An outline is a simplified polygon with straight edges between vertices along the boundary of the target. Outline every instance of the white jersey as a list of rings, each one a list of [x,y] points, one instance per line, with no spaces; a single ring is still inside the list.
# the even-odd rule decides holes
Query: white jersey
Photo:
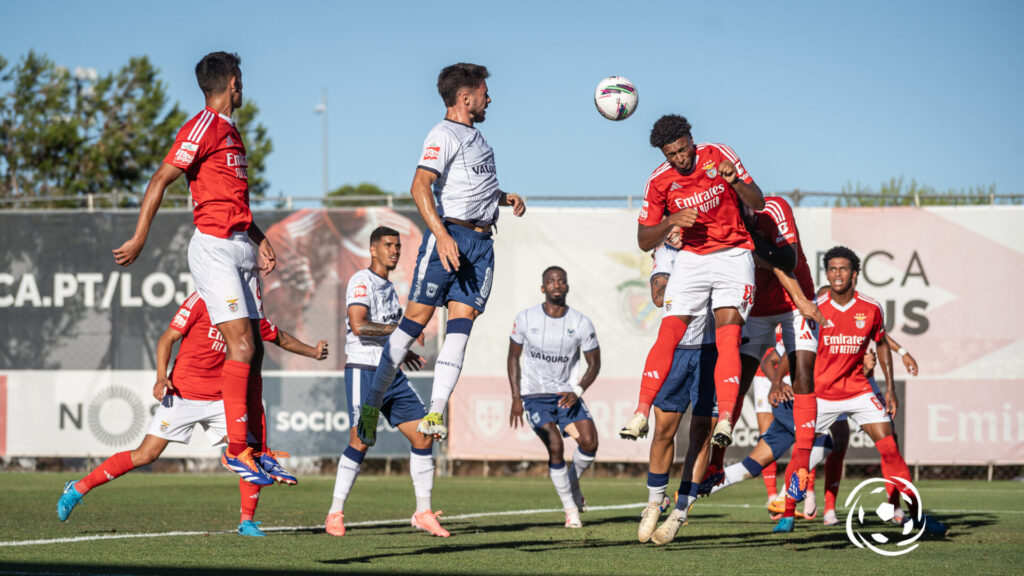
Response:
[[[716,343],[714,318],[710,298],[705,315],[693,316],[684,335],[677,348],[682,349],[699,349],[703,345],[712,345]],[[653,253],[654,263],[651,278],[660,275],[670,275],[673,269],[675,258],[680,251],[665,244],[661,244]]]
[[[381,324],[395,324],[399,322],[402,312],[397,294],[392,283],[368,269],[362,269],[353,274],[348,283],[346,294],[346,308],[353,306],[362,306],[368,309],[368,321]],[[356,367],[373,370],[377,368],[387,336],[360,336],[353,333],[348,323],[346,314],[347,333],[345,351],[347,357],[346,367]]]
[[[493,151],[480,132],[474,127],[445,119],[431,130],[424,142],[424,149],[417,167],[437,174],[433,187],[438,213],[441,218],[449,217],[470,222],[484,227],[497,219],[500,194]]]
[[[568,392],[578,383],[578,369],[582,353],[596,350],[599,346],[594,327],[590,319],[570,307],[563,316],[556,318],[546,315],[542,303],[518,313],[511,334],[511,341],[523,347],[520,388],[522,396]]]

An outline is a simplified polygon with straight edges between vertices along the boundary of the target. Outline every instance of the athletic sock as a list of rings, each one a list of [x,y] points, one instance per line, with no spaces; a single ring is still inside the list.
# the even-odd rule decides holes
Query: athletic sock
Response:
[[[361,463],[365,457],[366,453],[358,450],[351,446],[347,446],[343,454],[339,460],[335,486],[334,488],[333,499],[329,514],[343,510],[344,504],[357,478],[361,468]]]
[[[662,386],[671,369],[676,348],[684,336],[688,324],[675,316],[667,316],[662,319],[656,341],[652,346],[646,359],[641,380],[638,403],[636,411],[649,418],[651,406]]]
[[[247,440],[249,446],[253,448],[254,452],[262,452],[266,451],[265,413],[263,403],[263,383],[261,374],[252,375],[251,370],[251,383],[247,392],[248,433]]]
[[[832,451],[834,447],[834,443],[831,435],[826,434],[815,438],[813,447],[810,452],[809,459],[809,468],[814,469],[824,461]]]
[[[665,473],[660,474],[656,473],[648,472],[647,486],[649,491],[649,498],[647,502],[661,504],[664,498],[668,486],[669,474]]]
[[[714,373],[716,392],[718,403],[719,419],[727,418],[731,424],[735,423],[739,415],[735,413],[739,392],[741,365],[739,349],[741,340],[741,325],[726,325],[716,328],[716,345],[718,356]]]
[[[690,507],[696,500],[699,484],[687,479],[683,479],[680,484],[677,501],[675,506],[675,510],[681,511],[683,515],[683,521],[687,518]]]
[[[371,390],[366,399],[365,404],[379,408],[386,393],[390,388],[400,366],[417,337],[423,332],[424,326],[407,318],[403,317],[399,324],[398,328],[393,331],[386,342],[377,369],[374,374]]]
[[[410,448],[410,474],[412,478],[416,500],[416,513],[432,510],[431,496],[433,487],[435,466],[431,448],[420,449]]]
[[[777,468],[777,463],[773,461],[762,469],[762,477],[767,493],[769,497],[777,495],[778,489],[776,480]]]
[[[909,509],[912,513],[916,513],[917,502],[916,495],[901,482],[895,481],[897,477],[910,483],[911,477],[909,469],[900,453],[894,437],[890,435],[876,442],[875,446],[881,456],[884,477],[892,481],[892,485],[910,499]]]
[[[573,457],[572,463],[576,479],[578,480],[594,461],[596,453],[589,453],[578,446]]]
[[[564,462],[555,464],[549,462],[549,473],[558,495],[563,505],[564,509],[568,510],[577,507],[572,495],[568,470]]]
[[[75,488],[80,494],[84,495],[92,489],[108,482],[120,476],[134,468],[130,451],[126,451],[117,453],[106,460],[81,480],[76,483]]]
[[[443,413],[460,376],[470,333],[474,322],[467,318],[457,318],[447,321],[445,339],[435,365],[433,386],[431,391],[430,412],[435,413]]]
[[[221,375],[222,395],[224,405],[227,433],[229,441],[228,452],[232,455],[238,456],[247,447],[248,425],[247,403],[248,381],[250,370],[250,364],[229,359],[224,362]]]
[[[256,486],[244,480],[239,479],[239,488],[241,504],[241,523],[249,520],[253,520],[255,512],[257,507],[260,494],[260,486]]]
[[[825,503],[825,510],[835,510],[837,497],[842,477],[845,452],[833,452],[827,457],[825,465],[826,482]]]
[[[816,468],[811,467],[809,473],[807,483],[807,489],[806,487],[807,492],[814,492],[816,473]]]
[[[817,414],[817,407],[815,394],[794,394],[794,417],[795,441],[792,457],[783,481],[787,493],[792,475],[802,469],[810,471],[809,461],[810,452],[813,447],[815,438],[815,422]]]
[[[782,517],[791,518],[795,517],[795,511],[797,502],[789,496],[789,490],[788,490],[790,479],[793,473],[795,473],[798,469],[795,465],[795,459],[791,458],[784,473],[783,491],[785,495],[785,509]]]

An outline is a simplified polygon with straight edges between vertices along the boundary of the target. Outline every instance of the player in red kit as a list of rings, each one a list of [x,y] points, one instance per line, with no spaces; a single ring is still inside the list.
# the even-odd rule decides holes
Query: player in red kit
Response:
[[[891,349],[886,338],[882,308],[878,302],[856,291],[855,286],[860,267],[859,257],[850,249],[838,245],[827,251],[823,258],[830,291],[819,298],[818,303],[825,320],[821,328],[814,378],[817,403],[817,417],[814,424],[816,434],[824,434],[843,413],[868,434],[881,456],[882,474],[898,488],[909,502],[913,521],[931,534],[944,534],[947,528],[921,512],[915,491],[896,479],[900,478],[909,482],[910,472],[896,444],[890,418],[895,415],[898,407],[892,373]],[[864,356],[871,342],[875,343],[879,368],[885,379],[884,403],[877,398],[864,371]],[[787,493],[785,512],[772,532],[793,532],[795,502]],[[771,394],[773,403],[784,399],[781,387],[774,384]]]
[[[188,443],[196,425],[202,426],[212,445],[225,443],[227,430],[221,392],[220,374],[225,358],[225,342],[219,331],[211,324],[206,305],[197,293],[192,293],[179,308],[167,329],[158,341],[156,353],[157,377],[153,390],[154,397],[161,402],[154,413],[150,429],[137,449],[116,454],[108,459],[81,480],[68,482],[58,504],[58,517],[63,522],[87,492],[136,468],[148,465],[158,459],[170,442]],[[263,318],[260,325],[261,339],[275,344],[292,353],[323,361],[328,355],[328,342],[322,339],[315,347],[305,344]],[[242,515],[238,533],[248,536],[263,536],[253,519],[261,487],[239,479]],[[251,412],[254,423],[254,437],[259,444],[261,453],[272,453],[266,443],[265,417],[261,404],[258,411]],[[267,469],[282,483],[294,483],[294,478],[281,467]],[[168,375],[168,367],[174,342],[181,342],[172,371]],[[287,453],[276,453],[283,458]]]
[[[185,173],[191,195],[196,229],[188,249],[189,268],[197,291],[207,305],[211,321],[219,330],[227,343],[227,358],[223,364],[221,378],[229,441],[224,464],[243,478],[259,485],[273,482],[264,469],[278,465],[271,454],[265,454],[256,461],[257,445],[247,445],[247,435],[254,420],[249,416],[263,401],[254,391],[259,388],[263,351],[262,343],[256,338],[263,313],[257,255],[250,241],[259,247],[259,268],[265,275],[274,270],[276,258],[270,243],[253,220],[249,205],[246,152],[239,133],[230,116],[242,104],[242,77],[238,55],[216,52],[205,56],[196,66],[196,77],[206,99],[206,108],[183,126],[164,162],[149,182],[133,237],[113,251],[117,264],[127,267],[140,255],[167,186]]]
[[[683,247],[676,259],[665,293],[665,315],[644,367],[637,409],[631,420],[619,433],[624,438],[635,439],[648,430],[647,420],[651,406],[672,366],[674,352],[693,316],[704,315],[710,298],[715,320],[718,357],[714,377],[719,409],[719,420],[712,436],[712,443],[724,446],[731,444],[739,390],[741,370],[739,352],[742,326],[754,300],[754,265],[751,253],[754,245],[742,219],[742,206],[758,211],[765,206],[762,193],[731,148],[722,144],[694,144],[690,124],[683,116],[669,115],[659,119],[652,129],[650,143],[664,154],[666,161],[657,168],[648,180],[638,226],[638,246],[646,252],[661,244],[670,232],[683,228]]]

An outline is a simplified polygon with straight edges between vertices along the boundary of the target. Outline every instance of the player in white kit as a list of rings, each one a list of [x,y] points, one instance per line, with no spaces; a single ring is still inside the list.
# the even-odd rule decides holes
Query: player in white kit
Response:
[[[582,399],[583,392],[595,381],[600,369],[600,350],[594,327],[589,318],[566,304],[566,295],[569,289],[565,269],[552,265],[543,272],[541,290],[545,297],[544,302],[520,312],[515,319],[510,339],[507,366],[512,396],[510,424],[514,429],[523,424],[523,414],[548,451],[549,474],[565,509],[565,527],[581,528],[580,514],[586,505],[579,485],[579,479],[595,458],[598,445],[597,431],[589,411]],[[562,437],[572,436],[577,443],[571,466],[566,467]],[[587,369],[579,379],[578,371],[581,355],[586,359]]]
[[[475,320],[484,310],[491,291],[494,274],[492,228],[498,217],[499,205],[512,206],[514,215],[522,216],[526,205],[518,195],[503,192],[498,185],[493,151],[474,124],[483,122],[490,100],[485,79],[490,75],[484,66],[460,63],[444,68],[438,77],[438,90],[446,106],[446,117],[432,129],[425,140],[410,192],[429,231],[421,244],[407,308],[398,328],[389,337],[373,382],[373,393],[366,398],[357,432],[365,444],[374,445],[381,402],[407,352],[440,305],[448,308],[446,337],[436,362],[429,412],[418,427],[421,433],[442,440],[448,435],[442,415],[461,371],[470,332]]]
[[[382,226],[375,229],[370,236],[371,266],[353,274],[349,281],[346,294],[348,332],[346,342],[345,380],[350,418],[350,441],[339,461],[333,500],[325,522],[327,534],[345,536],[344,504],[356,480],[369,446],[361,441],[356,431],[361,405],[371,393],[371,385],[388,336],[397,328],[402,312],[394,287],[388,278],[399,262],[401,247],[399,231]],[[448,537],[450,533],[441,527],[431,507],[431,498],[435,467],[432,454],[433,438],[415,432],[426,412],[424,404],[401,370],[397,370],[390,386],[381,399],[380,410],[391,425],[399,429],[411,442],[410,468],[416,499],[416,511],[412,517],[412,526],[437,536]],[[419,370],[422,360],[416,353],[408,352],[402,362],[408,367]]]

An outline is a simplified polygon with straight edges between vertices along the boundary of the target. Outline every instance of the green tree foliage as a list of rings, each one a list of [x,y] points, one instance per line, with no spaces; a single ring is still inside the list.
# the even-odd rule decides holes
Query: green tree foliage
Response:
[[[149,178],[160,165],[178,130],[189,117],[178,104],[168,106],[167,87],[147,57],[133,57],[117,72],[104,75],[74,73],[32,50],[13,67],[0,55],[0,200],[59,197],[72,199],[64,202],[25,204],[37,207],[81,204],[73,199],[90,193],[125,193],[123,204],[136,202],[129,194],[141,195]],[[266,128],[255,121],[259,107],[250,102],[236,111],[236,121],[247,148],[251,194],[262,195],[268,186],[264,176],[265,158],[273,150]],[[168,191],[171,196],[188,195],[184,182],[182,178]],[[0,207],[11,207],[11,202],[3,202]]]
[[[328,192],[328,196],[325,200],[325,205],[330,206],[350,206],[363,205],[386,204],[389,196],[394,194],[381,189],[379,186],[371,183],[364,182],[357,185],[346,184]],[[411,197],[406,197],[405,200],[411,202]]]
[[[1019,204],[1022,199],[1018,196],[1001,197],[996,194],[996,188],[994,184],[987,186],[976,186],[966,190],[949,189],[942,191],[927,185],[923,185],[912,179],[907,183],[902,176],[882,183],[878,191],[860,184],[855,185],[847,184],[834,204],[839,207],[941,205],[985,205],[1006,200],[1014,204]]]

